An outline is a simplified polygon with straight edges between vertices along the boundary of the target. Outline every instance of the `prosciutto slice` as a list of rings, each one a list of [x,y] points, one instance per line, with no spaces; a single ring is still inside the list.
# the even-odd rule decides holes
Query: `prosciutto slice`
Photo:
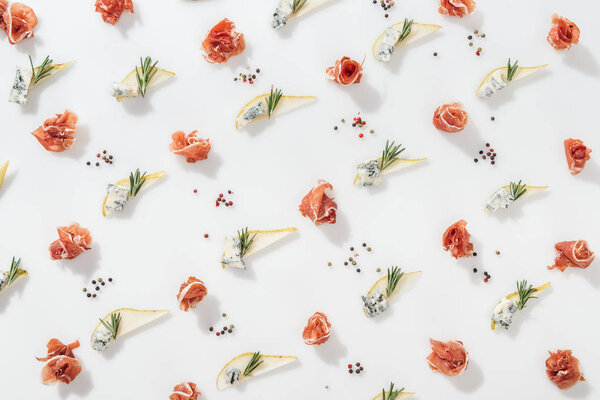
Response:
[[[467,222],[464,220],[460,220],[453,224],[444,232],[442,241],[444,250],[451,252],[452,257],[456,258],[469,257],[473,251],[473,244],[469,241],[470,235],[466,228]]]
[[[306,345],[320,345],[324,343],[329,339],[331,332],[331,324],[329,323],[325,314],[320,312],[316,312],[313,316],[310,317],[304,330],[302,335]]]
[[[577,241],[568,241],[560,242],[555,244],[556,258],[553,265],[548,267],[548,269],[558,269],[563,272],[568,267],[575,267],[584,269],[590,266],[595,257],[594,252],[589,250],[587,241],[583,240],[579,240]]]
[[[196,383],[189,382],[186,382],[175,385],[173,389],[173,393],[169,396],[169,400],[196,400],[201,394],[197,389]]]
[[[132,0],[96,0],[95,7],[95,11],[101,14],[104,22],[109,23],[115,25],[120,18],[123,12],[127,11],[132,14],[134,13],[134,9],[133,5]]]
[[[51,244],[49,249],[50,255],[52,260],[69,259],[73,259],[85,251],[92,249],[90,247],[92,240],[89,230],[81,227],[78,223],[76,223],[69,226],[57,227],[59,238]]]
[[[78,117],[73,113],[66,109],[65,112],[61,114],[56,114],[56,116],[45,120],[42,126],[38,127],[32,134],[47,151],[56,152],[61,152],[73,146],[75,139],[75,134],[77,130],[77,125]]]
[[[585,381],[585,379],[579,368],[579,360],[573,356],[571,350],[558,350],[555,352],[549,352],[550,356],[545,362],[546,368],[546,373],[549,379],[561,390],[567,389],[573,386],[580,381]]]
[[[172,134],[172,142],[170,145],[171,152],[175,154],[185,156],[187,162],[192,163],[206,159],[211,147],[208,139],[203,139],[196,136],[197,131],[194,131],[186,135],[183,131],[178,131]]]
[[[584,168],[586,163],[590,158],[591,149],[585,146],[581,140],[569,138],[564,141],[564,145],[566,158],[569,170],[572,175],[576,175],[580,173]]]
[[[336,224],[336,219],[337,206],[332,193],[333,186],[325,180],[320,179],[317,183],[302,200],[299,209],[302,215],[311,219],[316,225],[329,224]]]
[[[327,78],[336,82],[344,86],[359,83],[362,77],[363,71],[362,64],[345,56],[341,59],[336,61],[334,66],[326,68],[326,72]]]
[[[72,350],[79,347],[80,345],[79,341],[76,341],[68,345],[63,344],[60,340],[54,338],[49,340],[47,344],[47,356],[42,358],[36,357],[37,361],[47,361],[55,356],[64,355],[74,358]]]
[[[468,123],[468,114],[460,103],[452,103],[450,104],[445,104],[440,106],[435,110],[433,118],[433,124],[436,129],[446,132],[453,133],[462,131]]]
[[[476,2],[473,0],[440,0],[439,4],[438,12],[443,15],[456,16],[461,18],[467,15],[470,15],[475,12],[476,6]]]
[[[209,63],[225,63],[233,56],[241,54],[245,48],[245,44],[244,35],[235,31],[235,24],[231,21],[225,18],[214,26],[208,33],[202,44],[202,46],[206,53],[205,58]]]
[[[451,377],[457,376],[463,373],[469,363],[468,354],[461,341],[453,341],[443,342],[432,339],[430,339],[430,344],[433,352],[426,358],[431,369],[435,371],[440,372],[445,375]]]
[[[6,24],[4,21],[3,15],[4,13],[8,8],[8,4],[9,4],[8,0],[0,0],[0,29],[6,31]]]
[[[37,358],[38,361],[47,362],[42,369],[41,375],[42,383],[48,385],[58,382],[62,382],[69,385],[81,372],[82,368],[79,362],[74,356],[72,350],[80,346],[79,341],[76,341],[68,345],[65,345],[57,339],[51,339],[47,344],[47,356],[42,358]]]
[[[196,304],[200,302],[205,297],[207,293],[207,289],[204,283],[200,280],[194,277],[189,277],[187,281],[181,284],[179,294],[177,295],[177,299],[179,303],[179,308],[184,311],[187,311],[191,308],[195,308]]]
[[[577,44],[580,36],[580,30],[576,24],[568,19],[557,14],[552,15],[552,26],[547,37],[547,41],[551,44],[554,49],[558,50],[569,49],[572,44]]]
[[[5,0],[0,0],[0,11],[3,11],[0,26],[7,34],[9,43],[16,44],[27,38],[30,38],[34,36],[33,30],[38,22],[37,17],[32,8],[16,1],[8,6],[8,2]]]

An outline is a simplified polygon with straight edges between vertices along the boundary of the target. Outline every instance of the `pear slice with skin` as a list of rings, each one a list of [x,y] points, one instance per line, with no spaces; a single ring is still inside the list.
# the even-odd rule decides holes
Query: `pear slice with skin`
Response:
[[[271,118],[281,115],[315,101],[317,98],[313,96],[289,96],[283,95],[273,112],[271,114]],[[266,93],[258,96],[246,103],[236,117],[236,131],[246,126],[265,120],[269,118],[267,113],[256,118],[251,121],[247,122],[242,117],[245,112],[259,101],[264,105],[265,109],[267,109],[267,99],[270,95],[270,93]]]
[[[15,278],[11,284],[7,286],[3,286],[0,290],[0,295],[4,294],[8,289],[12,287],[28,275],[28,272],[22,269],[19,269],[18,272],[19,275]]]
[[[174,72],[169,71],[156,67],[155,66],[156,72],[148,84],[147,89],[155,87],[161,84],[176,75]],[[136,71],[137,70],[141,71],[141,67],[135,67],[120,83],[138,87]],[[129,98],[125,96],[117,96],[116,99],[119,103],[123,99]]]
[[[121,308],[111,312],[101,320],[108,323],[111,321],[111,315],[118,313],[121,313],[121,320],[117,334],[117,339],[130,333],[156,320],[170,312],[167,310],[140,310],[129,308]],[[95,333],[100,329],[106,329],[100,321],[92,333],[91,338],[91,345],[93,342]]]
[[[417,393],[411,392],[402,392],[394,399],[398,400],[403,400],[408,399],[414,396]],[[378,395],[373,398],[373,400],[379,400],[383,398],[383,393],[379,393]],[[390,392],[386,390],[385,395],[386,393],[386,400],[388,397]]]
[[[368,293],[369,296],[373,296],[379,288],[379,292],[390,302],[400,294],[406,292],[413,286],[421,271],[415,271],[413,272],[404,273],[402,277],[399,281],[396,287],[389,297],[386,294],[387,283],[388,279],[387,275],[379,279],[370,289]],[[368,318],[366,311],[362,310]]]
[[[536,294],[541,292],[548,288],[551,284],[551,282],[547,282],[546,284],[534,288],[534,293]],[[518,292],[514,292],[504,297],[508,299],[516,302],[519,298],[519,296]],[[495,330],[496,326],[496,322],[492,320],[491,323],[491,330]],[[501,300],[497,302],[499,303],[503,300]]]
[[[422,24],[413,22],[410,34],[403,40],[395,45],[394,52],[399,49],[409,44],[417,41],[433,33],[442,28],[442,27],[438,25],[428,24]],[[385,34],[385,30],[377,39],[374,44],[372,50],[373,55],[376,60],[377,58],[377,54],[380,46],[383,41]],[[396,23],[397,24],[392,25],[395,29],[402,30],[404,22]]]
[[[517,200],[523,199],[535,194],[539,193],[548,188],[550,187],[548,186],[532,186],[526,185],[525,187],[527,190],[524,194],[520,196]],[[510,191],[510,185],[504,185],[490,196],[490,198],[494,196],[497,192],[503,189],[506,190]],[[484,207],[484,211],[488,212],[492,212],[487,207]]]
[[[392,173],[408,167],[413,166],[419,163],[428,160],[425,158],[413,159],[395,158],[394,162],[387,167],[383,170],[382,175],[384,176],[388,175]],[[356,174],[353,184],[356,185],[359,179],[359,175]],[[377,159],[381,162],[381,156]]]
[[[289,227],[291,228],[286,228],[274,230],[258,230],[248,231],[249,238],[255,235],[254,239],[250,247],[244,256],[245,258],[265,248],[286,237],[290,234],[297,231],[297,228],[293,227]],[[227,267],[225,264],[221,263],[222,268],[224,269]],[[225,254],[223,252],[223,257]]]
[[[293,356],[267,355],[261,355],[261,359],[263,362],[253,371],[251,375],[245,376],[242,374],[255,353],[249,352],[238,355],[225,365],[218,375],[216,385],[218,390],[221,390],[235,386],[228,383],[225,375],[227,370],[230,368],[237,368],[240,372],[239,380],[236,385],[242,382],[270,371],[284,366],[297,360],[297,357]]]
[[[289,21],[290,20],[294,18],[300,17],[334,0],[306,0],[306,2],[302,8],[295,13],[290,14],[290,15],[287,20]]]
[[[9,165],[9,161],[6,161],[5,163],[0,166],[0,187],[1,187],[3,182]]]
[[[152,182],[162,177],[166,174],[166,171],[162,171],[150,174],[149,174],[144,177],[144,181]],[[130,182],[129,178],[124,178],[115,183],[115,185],[121,186],[129,188],[130,186]],[[105,218],[109,214],[105,206],[108,198],[108,194],[104,198],[102,205],[102,213]],[[146,182],[141,189],[142,190],[148,186]]]
[[[41,79],[38,82],[34,83],[32,78],[32,83],[30,87],[30,89],[32,89],[40,85],[51,77],[69,66],[74,62],[70,61],[65,63],[59,64],[51,64],[52,68],[48,73],[48,75]],[[40,67],[39,66],[34,68],[34,72],[37,73]]]
[[[540,66],[530,67],[518,67],[512,79],[509,83],[514,82],[527,77],[549,66],[549,64],[545,64]],[[503,79],[506,80],[506,74],[508,70],[508,66],[503,66],[505,67],[498,68],[490,72],[483,80],[477,89],[476,96],[483,98],[488,98],[480,96],[482,89],[485,84],[491,77],[497,71],[501,70],[502,72]]]

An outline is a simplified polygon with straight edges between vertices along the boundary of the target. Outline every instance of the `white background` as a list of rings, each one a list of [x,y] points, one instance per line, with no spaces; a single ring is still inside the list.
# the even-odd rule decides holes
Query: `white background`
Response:
[[[525,399],[598,398],[600,375],[598,296],[600,277],[598,261],[586,270],[550,271],[556,241],[587,239],[592,249],[600,249],[598,214],[600,171],[595,152],[581,176],[570,176],[564,158],[563,139],[575,136],[599,152],[597,97],[600,87],[598,6],[589,1],[529,0],[480,1],[475,15],[461,19],[440,16],[436,0],[397,0],[389,19],[369,0],[340,0],[275,32],[268,22],[277,0],[135,1],[135,15],[125,14],[116,26],[103,23],[91,0],[26,1],[39,16],[35,37],[15,46],[0,42],[0,76],[8,96],[16,64],[27,64],[28,52],[39,62],[49,53],[56,61],[76,60],[70,69],[33,91],[28,106],[1,103],[0,160],[11,159],[8,175],[0,193],[0,262],[7,267],[13,255],[22,257],[30,276],[0,299],[0,397],[14,399],[167,399],[174,384],[188,380],[197,383],[205,399],[370,399],[391,381],[418,393],[418,399]],[[298,226],[295,236],[251,259],[247,271],[221,270],[218,262],[224,236],[246,225],[255,230]],[[89,347],[89,337],[98,320],[114,308],[171,308],[171,316],[99,353]],[[267,90],[273,82],[287,94],[319,96],[318,103],[244,131],[235,132],[234,117],[246,101]],[[214,382],[222,366],[237,353],[259,350],[266,354],[296,354],[300,360],[295,364],[227,391],[217,393]],[[352,187],[355,163],[379,154],[387,138],[404,143],[407,157],[428,157],[427,164],[393,175],[374,190]],[[424,272],[415,287],[396,301],[384,317],[371,321],[362,314],[360,296],[391,264]],[[146,97],[119,104],[108,94],[109,87],[147,54],[160,61],[159,66],[176,72],[178,76]],[[123,178],[136,168],[149,171],[167,170],[167,177],[134,201],[123,214],[105,220],[99,211],[106,184]],[[391,23],[405,18],[444,26],[438,33],[395,54],[388,65],[377,63],[370,54],[373,41]],[[67,343],[79,338],[83,346],[74,352],[85,369],[71,385],[42,386],[39,378],[46,341],[54,336]],[[501,296],[513,291],[518,278],[537,284],[552,281],[552,288],[530,303],[508,332],[489,330],[490,313]],[[208,30],[225,16],[231,19],[246,36],[247,51],[223,65],[209,65],[201,55],[201,42]],[[80,127],[74,149],[58,154],[46,152],[30,133],[45,119],[67,108],[79,115]],[[473,95],[486,72],[504,65],[509,56],[524,66],[551,63],[546,72],[517,83],[487,103]],[[297,212],[299,201],[319,177],[333,183],[339,212],[337,225],[316,227]],[[429,339],[463,340],[472,360],[463,376],[449,379],[428,369]],[[90,229],[94,240],[92,250],[69,262],[50,261],[47,248],[57,238],[56,227],[76,221]],[[562,393],[544,375],[547,350],[572,348],[588,381]],[[532,185],[550,185],[549,191],[490,216],[481,211],[486,198],[500,186],[518,178]],[[214,145],[207,160],[191,165],[168,151],[171,132],[196,129]],[[441,235],[448,226],[463,217],[479,256],[457,262],[441,249]],[[545,41],[554,11],[569,17],[582,29],[581,43],[569,51],[557,52]],[[435,131],[430,120],[438,104],[461,101],[469,113],[469,125],[460,135]],[[366,55],[363,82],[346,88],[325,79],[325,68],[344,55],[360,60]],[[325,312],[334,326],[331,340],[321,347],[306,347],[300,335],[308,317],[316,311]],[[210,296],[189,313],[179,312],[175,298],[180,284],[191,274],[206,282]],[[365,240],[375,251],[360,256],[361,274],[342,265],[351,245],[358,246]],[[99,275],[116,281],[91,302],[80,291]],[[338,122],[343,117],[349,122],[357,111],[376,132],[359,141],[358,131]],[[247,65],[262,69],[254,87],[232,82]],[[472,158],[489,141],[498,153],[496,166]],[[86,167],[103,148],[115,156],[114,166]],[[228,189],[234,190],[234,208],[214,208],[214,197]],[[218,338],[208,332],[208,326],[236,325],[235,335]],[[477,58],[466,37],[476,28],[487,36],[474,44],[484,52]],[[360,361],[365,369],[361,376],[348,375],[346,364]],[[484,269],[493,276],[488,284],[481,282]]]

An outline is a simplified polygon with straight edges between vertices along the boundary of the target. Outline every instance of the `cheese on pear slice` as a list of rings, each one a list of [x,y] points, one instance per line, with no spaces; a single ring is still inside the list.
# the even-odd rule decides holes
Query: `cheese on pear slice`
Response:
[[[142,186],[141,190],[144,190],[148,185],[150,183],[162,177],[166,174],[166,171],[161,171],[155,173],[149,174],[144,177],[144,181],[149,181]],[[115,183],[115,185],[121,186],[129,188],[130,186],[130,182],[129,178],[124,178]],[[104,198],[102,205],[102,213],[105,218],[109,213],[105,206],[108,198],[108,194]]]
[[[9,286],[3,286],[0,290],[0,295],[4,294],[5,292],[9,290],[10,287],[12,287],[28,275],[28,272],[22,269],[19,269],[18,275]]]
[[[411,392],[402,392],[394,399],[398,400],[403,400],[408,399],[414,396],[417,393]],[[383,393],[379,393],[378,395],[373,398],[373,400],[379,400],[383,398]],[[388,397],[390,392],[386,390],[386,400]]]
[[[9,165],[9,161],[6,161],[5,163],[0,166],[0,187],[1,187],[3,182]]]
[[[47,75],[34,84],[33,81],[30,89],[32,89],[38,86],[42,83],[49,79],[51,77],[69,66],[74,62],[70,61],[65,63],[59,64],[50,64],[53,68],[49,71]],[[35,73],[37,73],[40,67],[39,66],[34,68]]]
[[[271,115],[271,118],[291,111],[315,101],[317,98],[313,96],[287,96],[283,95]],[[236,131],[246,126],[265,120],[269,118],[267,113],[257,117],[250,121],[246,121],[243,117],[244,113],[251,107],[255,105],[260,101],[267,110],[267,99],[270,95],[270,93],[266,93],[256,97],[244,105],[244,106],[238,114],[236,118]]]
[[[547,283],[538,287],[534,288],[533,294],[537,294],[543,291],[548,288],[551,284],[551,282],[547,282]],[[519,298],[519,296],[518,292],[514,292],[504,297],[508,299],[516,302]],[[492,320],[491,323],[491,330],[495,330],[496,326],[496,322]],[[498,304],[502,302],[502,300],[501,299],[498,303]]]
[[[535,194],[539,193],[548,188],[550,186],[532,186],[526,185],[525,187],[527,190],[524,194],[519,197],[519,199],[523,199]],[[490,198],[491,198],[499,191],[504,189],[510,192],[510,185],[506,185],[504,186],[503,186],[491,195]],[[484,207],[484,211],[490,212],[490,211],[487,207]]]
[[[382,175],[385,176],[403,169],[409,167],[413,166],[419,163],[427,160],[426,158],[412,159],[395,158],[395,161],[382,171]],[[359,175],[356,174],[353,184],[356,184],[359,179]],[[381,157],[377,159],[381,162]]]
[[[378,280],[370,289],[368,293],[369,296],[373,296],[377,290],[390,302],[399,295],[406,292],[413,287],[421,271],[416,271],[412,272],[404,273],[402,277],[399,281],[396,287],[389,297],[386,295],[386,291],[388,280],[387,274],[383,277]],[[363,310],[367,317],[366,311]]]
[[[234,368],[240,371],[240,375],[239,380],[236,385],[243,381],[245,381],[270,371],[284,366],[297,360],[297,357],[293,356],[267,355],[261,355],[261,359],[263,362],[253,371],[251,375],[246,376],[242,375],[246,367],[252,358],[254,353],[249,352],[238,355],[226,364],[218,375],[216,385],[218,390],[226,389],[234,386],[227,382],[226,371],[230,368]]]
[[[417,41],[433,33],[442,28],[442,27],[438,25],[428,24],[422,24],[413,22],[410,34],[403,40],[395,45],[394,52],[399,49],[409,44]],[[377,55],[380,46],[383,41],[385,34],[385,30],[378,38],[375,42],[372,49],[373,56],[377,59]],[[397,23],[391,26],[394,28],[401,31],[405,22],[400,22],[402,23]]]
[[[512,79],[508,84],[519,80],[527,77],[547,67],[550,64],[545,64],[540,66],[530,67],[518,67]],[[479,97],[486,98],[485,96],[481,96],[483,89],[485,85],[497,71],[502,71],[502,77],[506,82],[506,74],[508,70],[508,66],[503,66],[505,67],[498,68],[492,71],[486,76],[478,87],[476,95]]]
[[[147,89],[155,87],[161,84],[176,75],[174,72],[169,71],[156,67],[155,66],[156,71],[149,83]],[[136,67],[120,82],[123,84],[129,85],[137,87],[138,85],[136,71],[137,70],[141,71],[141,67]],[[119,102],[123,99],[127,99],[128,97],[123,96],[119,96],[115,98]]]
[[[244,256],[245,258],[265,248],[286,237],[292,233],[297,231],[297,228],[293,227],[289,227],[291,228],[286,228],[274,230],[258,230],[248,231],[249,238],[255,235],[254,239],[250,247]],[[222,268],[225,269],[227,265],[221,263]],[[225,255],[223,252],[223,256]]]
[[[117,339],[130,333],[156,320],[170,312],[167,310],[139,310],[128,308],[121,308],[111,312],[101,320],[110,324],[111,319],[111,315],[118,313],[122,316],[117,335]],[[92,333],[91,339],[91,343],[93,343],[95,333],[100,329],[106,329],[100,321]]]

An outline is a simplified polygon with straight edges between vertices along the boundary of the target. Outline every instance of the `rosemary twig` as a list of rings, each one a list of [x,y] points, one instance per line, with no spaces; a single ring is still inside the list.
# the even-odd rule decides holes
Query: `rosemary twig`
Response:
[[[151,80],[157,72],[156,66],[158,62],[158,60],[152,63],[152,58],[147,56],[143,60],[140,56],[140,67],[136,67],[136,76],[139,90],[142,97],[145,97],[146,91]]]
[[[296,13],[306,4],[307,0],[293,0],[292,11],[292,13]]]
[[[131,197],[135,197],[138,193],[142,187],[145,182],[146,171],[142,174],[141,174],[139,169],[136,169],[135,173],[131,172],[129,177],[130,187],[130,193]]]
[[[394,383],[392,382],[391,381],[389,390],[386,395],[386,393],[385,389],[382,389],[382,400],[396,400],[400,394],[404,391],[405,387],[398,390],[394,390]]]
[[[241,257],[245,257],[244,256],[251,246],[257,234],[253,234],[251,237],[248,232],[248,228],[247,227],[237,232],[238,234],[238,238],[240,239],[241,249]]]
[[[33,73],[32,78],[32,84],[34,85],[44,78],[50,75],[50,71],[54,69],[53,60],[47,56],[42,63],[38,68],[37,73],[36,71],[31,57],[29,54],[29,59],[31,67]]]
[[[388,267],[387,274],[387,278],[386,297],[389,298],[392,294],[396,288],[398,283],[404,274],[400,268],[393,266],[390,271]]]
[[[14,258],[13,256],[7,279],[5,283],[5,287],[7,287],[11,285],[19,276],[25,273],[25,271],[20,268],[21,260],[21,258],[15,260],[15,256]]]
[[[401,33],[398,39],[397,44],[403,41],[411,32],[412,28],[413,20],[408,21],[408,18],[405,18]]]
[[[268,118],[270,118],[273,112],[277,106],[282,96],[282,90],[278,89],[274,89],[272,85],[270,95],[266,98],[267,106]]]
[[[519,299],[516,303],[518,309],[521,310],[525,308],[528,300],[534,298],[538,298],[532,295],[536,290],[532,285],[528,285],[526,280],[521,281],[517,281],[517,290]]]
[[[510,194],[512,201],[516,200],[524,194],[527,192],[526,184],[521,184],[521,180],[520,179],[518,183],[511,182],[510,185]]]
[[[509,57],[507,68],[507,81],[511,81],[517,71],[518,67],[518,60],[513,64],[511,66],[511,62]]]
[[[399,154],[405,150],[400,143],[397,146],[393,140],[390,144],[388,140],[383,151],[379,167],[381,171],[390,166],[395,160]]]
[[[262,356],[259,352],[255,352],[246,367],[243,373],[244,376],[248,376],[252,375],[253,371],[257,368],[263,363]]]
[[[101,319],[100,320],[102,324],[111,334],[112,338],[116,340],[122,317],[120,313],[112,313],[111,316],[110,322],[107,322]]]

